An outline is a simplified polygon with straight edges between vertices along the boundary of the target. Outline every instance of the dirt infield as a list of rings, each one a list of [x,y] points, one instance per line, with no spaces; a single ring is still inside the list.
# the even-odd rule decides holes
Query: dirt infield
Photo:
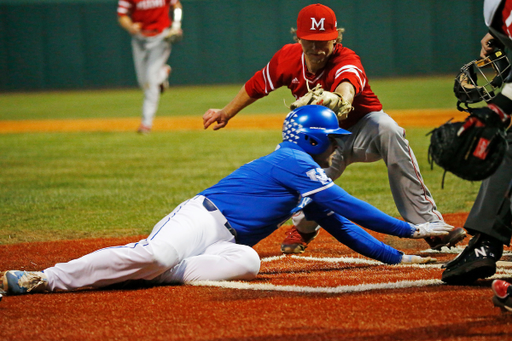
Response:
[[[117,119],[77,119],[55,120],[31,120],[9,121],[0,121],[0,133],[43,132],[74,131],[131,131],[136,130],[140,122],[140,118],[119,118]],[[453,109],[423,109],[421,110],[393,110],[388,112],[397,122],[401,126],[435,127],[445,122],[451,118],[461,119],[468,115]],[[236,119],[231,120],[228,126],[229,129],[281,129],[284,114],[260,115],[242,114],[237,115]],[[188,130],[203,129],[201,117],[189,116],[191,117],[156,117],[154,123],[153,131],[184,130]]]
[[[289,340],[500,340],[512,340],[512,315],[502,313],[491,304],[490,280],[479,281],[476,285],[456,287],[442,284],[439,280],[442,272],[441,264],[454,257],[461,249],[436,251],[428,250],[424,241],[408,240],[388,237],[385,241],[406,252],[432,256],[438,258],[439,264],[412,266],[388,266],[359,256],[333,239],[323,230],[304,255],[299,257],[280,256],[279,246],[287,227],[283,227],[254,247],[262,259],[262,269],[256,280],[249,282],[201,282],[194,285],[150,287],[139,285],[108,290],[81,290],[77,292],[7,296],[0,303],[0,340],[7,340]],[[0,257],[2,268],[41,269],[61,261],[66,261],[102,247],[124,244],[139,240],[140,236],[127,238],[60,241],[0,246]],[[448,223],[459,225],[467,218],[465,214],[446,216]],[[500,265],[496,277],[510,277],[512,268]]]

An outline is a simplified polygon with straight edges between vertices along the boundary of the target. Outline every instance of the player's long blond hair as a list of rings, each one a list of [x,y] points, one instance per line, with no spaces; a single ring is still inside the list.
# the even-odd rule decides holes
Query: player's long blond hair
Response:
[[[338,37],[336,39],[336,43],[341,43],[343,36],[344,31],[345,33],[345,29],[343,28],[339,28],[337,29],[338,33]],[[297,30],[296,28],[291,28],[291,30],[290,31],[293,36],[294,41],[297,42],[298,42],[299,39],[296,34]]]

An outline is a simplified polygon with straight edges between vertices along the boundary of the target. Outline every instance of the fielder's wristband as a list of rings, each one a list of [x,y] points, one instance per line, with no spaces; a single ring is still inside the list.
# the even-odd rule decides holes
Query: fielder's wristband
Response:
[[[173,12],[173,22],[171,27],[174,29],[181,29],[181,25],[182,17],[183,12],[181,8],[175,8]]]

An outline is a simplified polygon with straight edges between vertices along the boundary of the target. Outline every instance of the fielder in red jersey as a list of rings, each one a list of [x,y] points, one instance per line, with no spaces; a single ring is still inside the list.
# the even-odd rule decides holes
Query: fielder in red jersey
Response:
[[[140,26],[140,30],[148,35],[154,35],[160,33],[171,25],[171,20],[169,15],[171,4],[171,0],[120,0],[118,4],[118,15],[121,16],[128,15],[133,23],[138,23]],[[178,1],[172,0],[173,8]]]
[[[295,98],[299,98],[306,94],[310,88],[314,88],[319,83],[323,89],[334,92],[342,82],[348,82],[353,86],[355,95],[352,104],[354,109],[347,119],[339,123],[341,127],[348,128],[369,112],[382,110],[382,105],[371,89],[359,56],[353,51],[339,43],[335,44],[332,53],[321,71],[315,74],[308,70],[301,43],[286,45],[276,53],[267,65],[253,76],[245,85],[245,89],[251,98],[260,98],[267,95],[272,91],[282,86],[288,86]]]
[[[182,6],[179,0],[119,0],[117,12],[119,24],[132,36],[132,50],[137,80],[144,93],[141,124],[138,130],[139,133],[149,133],[152,127],[154,117],[158,107],[160,96],[168,86],[168,78],[171,72],[171,68],[167,63],[171,50],[172,43],[181,40],[183,33],[181,28]],[[173,18],[169,15],[172,10]]]
[[[415,156],[405,137],[405,130],[383,111],[381,103],[371,89],[359,56],[353,51],[341,44],[343,29],[338,28],[335,13],[329,8],[320,4],[308,5],[300,11],[297,20],[296,39],[297,43],[285,45],[277,52],[266,66],[245,83],[233,100],[222,109],[209,109],[203,116],[204,129],[215,123],[212,129],[217,130],[226,126],[229,120],[244,108],[282,86],[287,86],[296,98],[303,96],[319,83],[324,90],[339,94],[344,101],[348,101],[354,109],[345,117],[340,118],[339,126],[353,133],[338,139],[338,146],[331,165],[325,172],[333,180],[337,179],[351,163],[383,160],[387,165],[389,182],[397,209],[404,219],[411,223],[442,222],[443,218],[422,178]],[[303,253],[309,242],[318,234],[319,228],[315,222],[308,222],[300,212],[293,219],[294,224],[281,246],[282,253]],[[425,239],[431,248],[440,249],[444,246],[453,246],[465,237],[465,231],[461,228],[456,228],[447,236]]]

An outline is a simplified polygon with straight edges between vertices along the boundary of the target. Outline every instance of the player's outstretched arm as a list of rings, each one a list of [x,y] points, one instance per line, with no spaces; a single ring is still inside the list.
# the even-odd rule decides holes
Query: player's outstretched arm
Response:
[[[313,220],[320,225],[330,234],[340,242],[359,254],[382,262],[388,264],[397,264],[401,262],[403,253],[378,240],[361,228],[342,216],[336,213],[327,215],[321,213],[322,209],[313,203],[305,207],[304,212],[308,219],[316,218]],[[316,208],[320,209],[317,212]]]
[[[229,103],[222,109],[211,109],[207,110],[203,116],[203,120],[204,130],[214,123],[218,123],[213,127],[213,130],[217,130],[222,128],[226,126],[229,120],[233,117],[240,111],[244,108],[258,100],[250,97],[245,89],[245,84],[240,90],[233,100]]]
[[[387,264],[422,264],[435,262],[436,258],[407,255],[378,240],[361,228],[342,216],[322,207],[314,202],[310,202],[304,209],[304,213],[309,220],[313,220],[324,228],[328,232],[340,242],[360,254]]]
[[[335,185],[327,189],[314,194],[311,198],[318,204],[335,212],[364,227],[374,231],[405,238],[424,238],[430,236],[438,236],[448,234],[454,227],[443,222],[437,223],[428,223],[415,225],[395,218],[388,215],[369,204],[352,196],[340,187]]]

